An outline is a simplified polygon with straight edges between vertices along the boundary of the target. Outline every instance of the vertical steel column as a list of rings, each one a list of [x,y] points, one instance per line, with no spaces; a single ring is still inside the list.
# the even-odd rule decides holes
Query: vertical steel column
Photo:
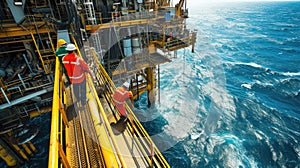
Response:
[[[5,98],[9,105],[10,103],[10,102],[6,94],[5,95],[5,90],[4,92],[3,88],[1,88],[1,91]]]

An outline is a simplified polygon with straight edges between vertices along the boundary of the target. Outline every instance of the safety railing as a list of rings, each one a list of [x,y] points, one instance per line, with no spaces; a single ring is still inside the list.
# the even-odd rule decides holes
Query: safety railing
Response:
[[[131,130],[132,135],[140,149],[146,161],[148,162],[149,166],[153,166],[157,167],[158,163],[161,167],[170,167],[169,165],[150,137],[137,118],[126,102],[126,108],[128,113],[130,117],[129,118],[128,129]],[[108,98],[111,103],[112,99],[111,95],[116,88],[110,77],[104,68],[100,63],[99,61],[95,61],[97,62],[97,67],[99,70],[99,74],[98,72],[99,78],[103,79],[102,84],[106,85],[105,88],[109,91]],[[94,60],[97,60],[97,56],[95,52],[91,51],[92,55],[94,56]]]
[[[64,83],[62,79],[62,70],[60,62],[59,61],[57,57],[56,60],[55,72],[54,81],[53,102],[52,109],[51,130],[50,129],[51,134],[50,135],[49,154],[48,167],[54,168],[63,167],[70,167],[69,161],[67,159],[64,148],[62,145],[66,139],[65,138],[64,131],[63,131],[65,127],[68,127],[68,122],[63,103],[64,89]],[[108,158],[106,158],[106,166],[110,167],[114,167],[116,164],[112,165],[112,157]],[[91,81],[90,76],[88,80],[88,86],[92,87],[93,88],[93,83],[89,82]],[[72,35],[72,39],[76,46],[77,46],[76,42],[73,36]],[[103,112],[104,114],[102,106],[100,109],[102,114]],[[113,152],[109,151],[113,154],[111,155],[117,155]],[[79,55],[81,56],[81,53],[77,50]],[[98,137],[101,138],[105,135],[102,135]],[[108,122],[107,120],[106,125],[109,125]],[[92,92],[95,92],[94,91],[92,88]],[[106,150],[108,149],[103,149]]]
[[[100,28],[109,28],[112,26],[117,26],[115,27],[122,26],[129,26],[141,24],[148,24],[159,21],[160,22],[165,20],[165,14],[167,10],[158,11],[152,12],[147,11],[139,12],[133,12],[133,10],[127,10],[128,14],[124,15],[120,15],[121,11],[119,12],[109,12],[105,14],[108,16],[103,16],[104,14],[100,12],[96,12],[96,21],[99,25],[91,25],[87,24],[86,29],[89,30],[97,31],[99,27]],[[117,16],[114,14],[118,13],[118,15]]]
[[[66,158],[65,153],[61,144],[63,144],[63,130],[65,126],[68,126],[68,123],[66,114],[64,110],[62,99],[64,90],[63,91],[64,85],[61,73],[61,66],[58,58],[56,58],[55,74],[54,79],[53,99],[52,110],[50,137],[49,152],[48,168],[57,168],[62,166],[69,168],[70,166]]]

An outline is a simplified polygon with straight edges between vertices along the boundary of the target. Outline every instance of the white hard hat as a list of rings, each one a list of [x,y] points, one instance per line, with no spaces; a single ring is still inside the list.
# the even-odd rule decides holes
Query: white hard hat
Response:
[[[128,82],[124,82],[126,83],[122,83],[124,84],[122,85],[128,89],[130,85]]]
[[[68,44],[66,48],[67,51],[72,51],[76,50],[76,46],[73,44]]]

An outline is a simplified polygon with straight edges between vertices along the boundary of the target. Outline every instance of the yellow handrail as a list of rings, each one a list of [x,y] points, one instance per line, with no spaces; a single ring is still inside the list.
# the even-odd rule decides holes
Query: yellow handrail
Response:
[[[54,80],[53,99],[52,109],[51,126],[50,143],[49,152],[49,156],[48,167],[51,168],[58,168],[59,153],[58,152],[58,141],[57,141],[59,138],[59,105],[59,83],[60,83],[59,79],[60,75],[60,63],[57,57],[56,60],[55,73]]]
[[[141,130],[144,137],[145,138],[148,140],[149,144],[152,144],[154,148],[156,156],[160,159],[161,163],[166,167],[170,167],[169,165],[158,149],[155,144],[150,137],[135,115],[129,107],[127,103],[125,103],[127,111],[127,112],[133,116],[134,120],[137,125],[136,126]],[[106,80],[107,78],[107,82],[109,82],[109,83],[113,90],[114,89],[116,88],[114,84],[108,74],[104,68],[97,59],[96,60],[99,70],[100,69],[101,75],[103,75]],[[92,52],[95,59],[96,57],[96,56],[94,52]],[[151,149],[149,149],[150,152]],[[148,147],[151,148],[150,146]]]
[[[89,86],[91,86],[93,92],[92,92],[95,98],[96,98],[96,103],[97,101],[98,107],[100,112],[103,117],[104,122],[107,127],[107,129],[110,135],[111,140],[117,153],[118,159],[120,160],[122,167],[126,167],[125,162],[118,147],[115,139],[113,135],[115,135],[114,134],[110,126],[110,124],[107,118],[103,108],[100,101],[99,96],[98,98],[96,90],[95,88],[91,82],[90,83],[91,79],[88,75],[88,80]],[[72,38],[76,47],[78,52],[77,52],[80,57],[82,58],[80,51],[79,49],[78,51],[78,46],[74,37],[73,35]],[[111,159],[113,159],[112,157]]]
[[[100,100],[98,96],[96,96],[97,94],[95,87],[92,87],[93,94],[95,97],[98,104],[99,110],[102,116],[103,116],[103,121],[104,119],[105,125],[109,126],[107,128],[107,129],[110,135],[110,137],[113,143],[115,149],[117,153],[117,155],[121,163],[122,167],[126,167],[124,159],[122,156],[116,141],[113,135],[114,135],[114,134],[107,118],[103,108],[101,104]]]

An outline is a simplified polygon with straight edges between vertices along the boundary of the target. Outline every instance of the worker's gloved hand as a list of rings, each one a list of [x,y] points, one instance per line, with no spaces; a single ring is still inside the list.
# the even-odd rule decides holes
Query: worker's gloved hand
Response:
[[[130,98],[134,96],[133,95],[131,91],[129,91],[129,96]]]

